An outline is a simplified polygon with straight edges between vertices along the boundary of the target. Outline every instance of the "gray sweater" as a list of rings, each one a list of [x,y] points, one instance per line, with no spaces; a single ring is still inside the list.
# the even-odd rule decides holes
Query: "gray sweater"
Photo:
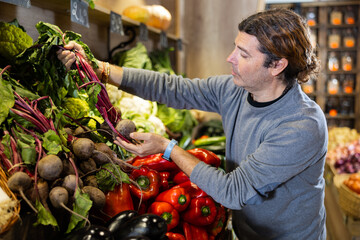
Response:
[[[326,120],[322,111],[319,106],[302,92],[300,87],[297,83],[282,97],[270,105],[261,107],[250,104],[247,91],[233,83],[232,75],[210,77],[206,79],[190,79],[147,71],[125,68],[121,89],[146,99],[159,102],[178,109],[197,109],[219,113],[222,117],[223,125],[226,136],[226,172],[214,168],[202,162],[196,165],[190,177],[192,181],[219,203],[232,210],[233,226],[238,239],[307,239],[326,239],[323,172],[327,147],[327,129]]]

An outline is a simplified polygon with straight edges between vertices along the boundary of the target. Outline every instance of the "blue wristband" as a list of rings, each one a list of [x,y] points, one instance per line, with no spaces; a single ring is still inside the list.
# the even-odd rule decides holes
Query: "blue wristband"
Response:
[[[162,157],[163,158],[168,161],[172,161],[170,159],[171,150],[172,151],[174,147],[178,142],[176,140],[172,139],[168,145]]]

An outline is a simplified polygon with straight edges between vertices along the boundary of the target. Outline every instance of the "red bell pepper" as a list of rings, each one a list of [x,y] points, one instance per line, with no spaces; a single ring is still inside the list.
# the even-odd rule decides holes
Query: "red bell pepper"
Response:
[[[185,240],[185,239],[184,235],[180,234],[181,233],[167,232],[165,235],[167,236],[168,240]]]
[[[171,204],[178,212],[180,212],[186,209],[190,203],[190,196],[186,191],[185,189],[180,187],[181,188],[172,188],[163,192],[162,192],[156,197],[155,201],[160,202],[167,202]]]
[[[186,150],[190,153],[199,159],[207,164],[211,165],[217,168],[220,166],[221,162],[220,158],[214,153],[208,150],[200,148],[193,148],[195,149]]]
[[[148,210],[148,213],[152,213],[162,217],[166,221],[167,225],[167,231],[171,230],[172,229],[178,225],[180,218],[178,211],[170,204],[166,202],[158,202],[154,201],[150,206]]]
[[[179,184],[173,187],[174,188],[179,188],[181,187],[185,189],[185,191],[189,193],[191,199],[196,198],[209,196],[204,191],[199,188],[196,184],[191,182],[192,181],[188,181]]]
[[[137,183],[140,187],[140,190],[135,184],[131,184],[130,187],[131,193],[140,199],[142,195],[142,200],[147,200],[158,195],[160,186],[160,177],[158,172],[154,170],[150,169],[146,167],[142,167],[139,169],[135,169],[131,172],[130,177],[132,179],[137,182]]]
[[[217,214],[213,223],[207,227],[207,229],[210,235],[215,236],[219,234],[223,229],[226,223],[226,212],[225,207],[219,204],[216,205],[217,210]]]
[[[217,211],[216,206],[214,200],[210,197],[203,197],[201,198],[197,198],[191,199],[190,204],[186,210],[182,213],[182,219],[187,222],[196,226],[204,226],[209,225],[213,223],[217,214]]]
[[[169,183],[170,173],[168,172],[159,172],[160,178],[160,189],[163,191],[169,189],[170,185]]]
[[[196,226],[193,225],[187,222],[183,222],[182,226],[183,228],[183,230],[186,240],[209,240],[209,236],[205,228],[204,227]]]
[[[173,177],[173,181],[175,184],[179,184],[185,182],[190,181],[189,177],[182,171],[180,171]]]
[[[171,172],[174,171],[178,171],[180,170],[177,165],[173,162],[170,162],[161,157],[164,155],[161,153],[158,154],[148,155],[149,156],[142,157],[136,156],[130,163],[134,166],[145,166],[150,168],[159,172],[167,171]]]
[[[112,217],[121,212],[127,210],[134,210],[132,197],[131,196],[129,188],[129,184],[122,182],[122,183],[116,186],[115,187],[113,191],[110,191],[106,193],[106,201],[103,210],[109,217]]]

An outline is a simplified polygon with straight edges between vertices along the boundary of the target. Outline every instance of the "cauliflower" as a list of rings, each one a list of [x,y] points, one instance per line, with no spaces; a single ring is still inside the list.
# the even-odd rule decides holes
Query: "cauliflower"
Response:
[[[123,92],[116,87],[112,85],[108,84],[106,84],[106,90],[109,96],[110,100],[112,104],[116,104],[123,96]]]
[[[0,55],[8,59],[10,59],[22,52],[33,44],[33,39],[21,28],[13,24],[4,22],[0,22]],[[17,21],[14,23],[17,24]]]
[[[77,119],[81,118],[85,116],[89,113],[90,108],[87,102],[79,98],[67,98],[64,103],[63,106],[67,111],[72,118]]]
[[[142,115],[150,115],[152,112],[152,105],[151,101],[146,100],[141,98],[134,95],[126,94],[119,102],[117,105],[120,109],[122,112],[131,111],[135,112]]]

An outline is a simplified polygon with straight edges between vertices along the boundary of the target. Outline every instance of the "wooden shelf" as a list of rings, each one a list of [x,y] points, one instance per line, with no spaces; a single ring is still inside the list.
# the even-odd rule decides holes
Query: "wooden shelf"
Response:
[[[331,116],[328,114],[325,115],[327,119],[355,119],[355,115],[354,114],[348,115],[339,114],[335,116]]]
[[[36,0],[32,0],[31,3],[34,6],[41,8],[46,9],[65,15],[70,15],[70,0],[50,0],[46,1]],[[110,9],[105,8],[101,6],[97,6],[95,2],[95,8],[93,9],[89,8],[89,21],[93,21],[97,23],[109,26],[110,24],[110,13],[111,13]],[[140,26],[140,22],[131,19],[125,16],[122,16],[122,20],[124,25]],[[160,34],[161,30],[150,26],[146,26],[151,33]],[[173,40],[180,40],[175,35],[170,33],[166,33],[167,38]],[[186,43],[186,41],[182,40],[183,43]],[[119,14],[121,13],[116,13]]]

